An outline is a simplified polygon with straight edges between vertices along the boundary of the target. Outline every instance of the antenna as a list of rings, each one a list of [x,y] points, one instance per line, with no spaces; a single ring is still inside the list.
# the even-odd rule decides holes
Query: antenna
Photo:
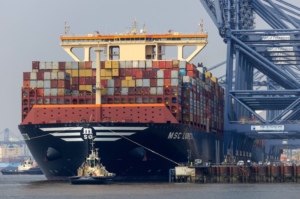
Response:
[[[136,20],[133,21],[133,25],[132,34],[135,35],[136,35],[137,31],[137,24]]]
[[[70,26],[69,27],[67,20],[65,23],[65,35],[68,35]]]
[[[201,19],[199,23],[200,33],[203,33],[203,19]]]

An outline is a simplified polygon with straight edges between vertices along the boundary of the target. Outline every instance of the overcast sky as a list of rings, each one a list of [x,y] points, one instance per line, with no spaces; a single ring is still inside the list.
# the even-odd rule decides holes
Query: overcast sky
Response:
[[[0,87],[1,91],[0,104],[1,113],[0,122],[0,133],[7,127],[15,134],[19,135],[18,126],[21,122],[21,92],[23,72],[31,72],[31,61],[73,61],[60,46],[59,35],[64,32],[65,21],[68,21],[70,28],[70,34],[80,35],[84,34],[95,33],[96,30],[105,33],[125,32],[126,28],[132,27],[132,21],[136,18],[140,29],[145,22],[148,33],[165,33],[170,29],[177,32],[186,33],[194,33],[199,31],[199,21],[203,19],[203,29],[209,33],[208,44],[196,58],[191,62],[195,63],[202,62],[208,67],[213,66],[225,60],[226,51],[226,47],[219,35],[217,29],[212,21],[209,17],[199,0],[105,0],[53,0],[49,1],[37,0],[1,0],[0,9],[0,65],[1,69],[0,76]],[[221,68],[217,70],[225,70]]]

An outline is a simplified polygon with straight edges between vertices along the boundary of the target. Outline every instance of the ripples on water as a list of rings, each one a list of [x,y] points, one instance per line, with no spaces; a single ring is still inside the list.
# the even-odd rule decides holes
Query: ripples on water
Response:
[[[295,183],[267,184],[191,184],[147,183],[117,183],[106,185],[72,185],[67,182],[55,182],[47,181],[45,177],[41,175],[23,176],[5,176],[0,174],[0,198],[25,199],[48,199],[53,198],[57,199],[78,198],[123,199],[187,199],[191,198],[212,199],[284,199],[299,198],[299,185]]]

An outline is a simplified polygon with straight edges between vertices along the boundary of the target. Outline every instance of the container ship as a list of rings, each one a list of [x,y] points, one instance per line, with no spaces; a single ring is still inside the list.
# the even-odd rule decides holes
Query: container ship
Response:
[[[141,179],[168,179],[169,169],[177,165],[188,164],[195,162],[220,163],[223,158],[223,120],[224,90],[218,83],[217,79],[200,64],[194,65],[191,61],[207,44],[208,34],[200,30],[199,33],[185,34],[169,31],[163,34],[148,34],[144,26],[139,32],[135,22],[132,29],[122,34],[108,34],[104,35],[98,32],[81,36],[69,35],[67,30],[60,38],[60,45],[75,61],[56,62],[32,61],[32,71],[23,73],[22,98],[22,120],[19,129],[30,151],[48,180],[65,180],[77,174],[77,169],[89,153],[91,140],[93,140],[103,163],[110,172],[116,173],[118,179],[136,180]],[[79,59],[72,50],[76,48],[83,49],[83,60]],[[168,49],[176,51],[175,58],[166,58]]]

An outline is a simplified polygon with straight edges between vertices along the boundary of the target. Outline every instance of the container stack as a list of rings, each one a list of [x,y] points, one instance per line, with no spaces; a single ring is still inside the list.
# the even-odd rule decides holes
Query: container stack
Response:
[[[218,85],[217,78],[213,77],[211,73],[206,71],[204,67],[198,67],[185,61],[171,60],[161,60],[157,61],[147,60],[134,60],[130,61],[101,61],[100,65],[101,85],[101,95],[103,104],[149,104],[164,103],[179,123],[185,123],[208,132],[222,132],[223,126],[223,120],[224,92],[223,88]],[[24,72],[23,77],[22,100],[23,120],[34,104],[91,104],[95,103],[96,68],[96,62],[32,62],[32,72]]]

